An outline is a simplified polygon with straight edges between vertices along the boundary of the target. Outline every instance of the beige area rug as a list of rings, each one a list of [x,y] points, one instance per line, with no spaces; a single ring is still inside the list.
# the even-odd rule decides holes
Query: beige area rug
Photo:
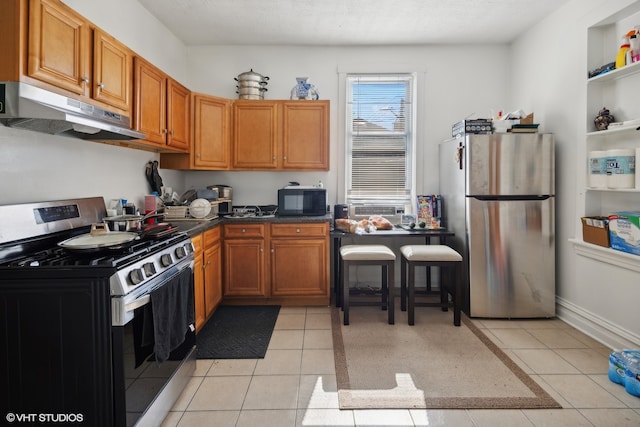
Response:
[[[559,404],[474,325],[463,313],[460,327],[453,327],[453,312],[443,312],[438,308],[416,308],[415,326],[407,325],[407,313],[396,310],[395,326],[387,324],[387,314],[376,307],[351,307],[349,327],[342,325],[341,309],[332,308],[332,327],[339,403],[341,409],[401,409],[424,408],[432,409],[511,408],[562,408]]]

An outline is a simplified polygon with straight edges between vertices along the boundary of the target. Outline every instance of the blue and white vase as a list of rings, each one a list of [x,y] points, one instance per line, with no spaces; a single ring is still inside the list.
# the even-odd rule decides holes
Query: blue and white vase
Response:
[[[294,100],[315,100],[319,99],[319,94],[318,90],[316,86],[312,84],[307,82],[308,77],[296,77],[297,84],[291,89],[291,99]]]

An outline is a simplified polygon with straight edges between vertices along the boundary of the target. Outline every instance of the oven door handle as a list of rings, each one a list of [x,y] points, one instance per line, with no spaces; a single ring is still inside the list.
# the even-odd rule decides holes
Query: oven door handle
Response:
[[[147,304],[151,301],[150,295],[148,294],[137,299],[130,303],[125,305],[125,312],[131,312],[138,308],[143,306]]]

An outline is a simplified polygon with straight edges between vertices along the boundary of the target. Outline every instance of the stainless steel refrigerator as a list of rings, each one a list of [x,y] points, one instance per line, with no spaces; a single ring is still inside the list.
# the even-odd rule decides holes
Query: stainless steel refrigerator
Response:
[[[456,233],[450,244],[462,254],[464,259],[463,290],[463,310],[472,317],[499,318],[530,318],[555,316],[555,161],[554,138],[552,134],[508,134],[471,135],[445,141],[439,146],[440,164],[440,191],[443,202],[443,218],[446,227]]]

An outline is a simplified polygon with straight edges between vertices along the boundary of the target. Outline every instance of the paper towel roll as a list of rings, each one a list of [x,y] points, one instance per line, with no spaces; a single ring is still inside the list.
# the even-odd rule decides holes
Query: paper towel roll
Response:
[[[607,188],[635,188],[635,150],[631,149],[613,149],[607,151]]]
[[[588,182],[588,186],[594,188],[607,188],[608,183],[607,176],[607,151],[589,151],[588,162],[589,171]]]

